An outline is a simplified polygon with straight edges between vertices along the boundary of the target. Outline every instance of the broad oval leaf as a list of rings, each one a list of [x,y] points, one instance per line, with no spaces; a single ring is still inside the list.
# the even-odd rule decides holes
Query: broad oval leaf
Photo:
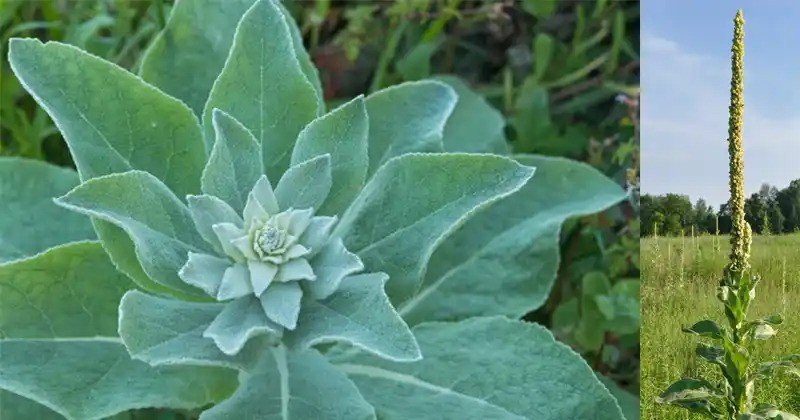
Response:
[[[383,290],[387,277],[382,273],[371,273],[348,277],[343,280],[338,290],[324,300],[305,299],[302,303],[302,307],[296,330],[286,332],[284,340],[292,346],[303,348],[322,342],[345,341],[358,347],[392,360],[409,361],[421,359],[420,350],[413,335],[391,305]]]
[[[356,420],[375,419],[374,409],[363,399],[356,387],[345,375],[329,364],[325,358],[313,349],[301,351],[287,351],[282,347],[274,347],[269,351],[265,351],[255,367],[241,373],[238,388],[231,397],[201,414],[200,420],[229,419],[325,419]]]
[[[320,98],[306,77],[295,54],[290,30],[285,17],[279,6],[270,0],[259,0],[244,14],[236,30],[229,56],[219,76],[214,83],[204,110],[203,119],[207,140],[212,135],[211,110],[218,108],[232,115],[253,133],[262,146],[262,156],[266,173],[270,179],[279,179],[281,174],[288,168],[293,145],[298,134],[305,125],[317,116]]]
[[[204,252],[209,247],[196,230],[188,208],[163,184],[149,173],[138,171],[131,171],[126,173],[109,175],[89,180],[62,197],[56,200],[58,204],[71,209],[112,223],[126,231],[135,244],[138,258],[148,276],[157,282],[167,287],[198,296],[206,296],[203,292],[187,284],[180,279],[178,272],[187,260],[189,252]]]
[[[48,113],[64,136],[82,180],[135,169],[146,171],[160,179],[178,196],[199,192],[200,175],[206,158],[199,124],[197,119],[186,105],[151,86],[119,67],[72,46],[55,42],[44,44],[34,39],[11,39],[9,46],[9,59],[12,69],[23,85]]]
[[[359,96],[351,101],[312,121],[301,131],[293,150],[291,162],[294,165],[323,154],[330,154],[332,166],[332,183],[331,192],[326,201],[319,209],[318,214],[337,215],[346,208],[364,185],[369,163],[367,149],[367,142],[369,123],[363,98]]]
[[[48,420],[63,420],[63,416],[46,407],[31,400],[18,395],[11,392],[0,389],[0,418],[9,419],[25,419]]]
[[[149,407],[168,407],[178,409],[195,409],[222,400],[236,388],[236,379],[233,371],[224,368],[171,366],[154,368],[141,361],[133,360],[118,339],[100,338],[76,339],[65,338],[60,340],[28,340],[16,341],[0,340],[0,352],[3,356],[3,362],[0,366],[0,387],[35,401],[61,414],[66,418],[84,420],[105,418],[129,409]]]
[[[183,0],[176,3],[171,12],[167,25],[148,48],[142,59],[140,74],[142,79],[158,87],[168,94],[183,101],[200,117],[213,83],[221,71],[228,56],[237,24],[246,10],[253,5],[254,0]]]
[[[438,76],[434,79],[445,83],[455,90],[458,96],[458,100],[452,113],[445,126],[443,136],[443,146],[445,151],[454,152],[489,153],[506,154],[509,149],[504,133],[505,121],[503,115],[487,103],[484,97],[472,91],[460,78],[453,76]]]
[[[423,278],[427,263],[436,246],[454,229],[476,210],[516,191],[524,185],[533,174],[533,168],[523,166],[510,159],[494,155],[462,154],[409,154],[391,159],[373,177],[345,213],[333,234],[343,237],[346,248],[360,257],[368,271],[384,271],[390,276],[386,291],[394,304],[403,302],[416,292]]]
[[[2,157],[0,161],[0,235],[0,263],[37,254],[53,246],[74,241],[93,239],[95,236],[88,218],[63,209],[53,203],[52,199],[67,192],[79,183],[77,173],[72,170],[58,167],[39,161]]]
[[[76,242],[55,247],[33,257],[0,265],[0,355],[0,387],[41,404],[69,419],[95,419],[107,417],[129,409],[148,407],[196,408],[219,401],[232,392],[236,385],[235,375],[230,370],[217,368],[183,367],[153,368],[142,362],[132,360],[116,333],[117,329],[117,303],[122,293],[131,286],[130,281],[115,269],[98,242]]]
[[[543,304],[550,292],[559,265],[559,234],[561,225],[567,218],[594,213],[615,204],[625,197],[625,192],[615,183],[588,165],[562,158],[527,155],[515,158],[520,164],[536,167],[536,175],[519,191],[481,211],[471,218],[439,246],[431,258],[424,284],[417,295],[399,306],[399,311],[410,324],[434,320],[458,320],[473,316],[498,314],[519,317]]]
[[[533,419],[537,420],[588,419],[621,420],[625,418],[614,398],[595,376],[591,369],[580,356],[564,345],[555,341],[551,333],[541,326],[498,317],[472,319],[455,323],[430,323],[417,326],[413,330],[422,350],[423,359],[413,363],[396,363],[353,351],[331,354],[331,360],[354,381],[363,395],[375,408],[379,418],[448,419]]]
[[[453,89],[443,83],[434,81],[420,81],[403,83],[379,91],[367,97],[365,103],[369,121],[369,144],[368,148],[369,164],[369,174],[373,174],[379,167],[392,158],[406,153],[417,152],[439,152],[443,150],[442,138],[445,125],[455,106],[457,97]]]
[[[127,290],[133,287],[131,281],[121,273],[117,272],[98,242],[75,242],[54,247],[33,257],[0,265],[0,339],[11,338],[18,339],[108,336],[116,336],[117,326],[117,308],[119,300]]]

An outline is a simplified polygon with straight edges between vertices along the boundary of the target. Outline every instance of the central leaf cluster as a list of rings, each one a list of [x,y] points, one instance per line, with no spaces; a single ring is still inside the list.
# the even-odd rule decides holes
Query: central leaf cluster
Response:
[[[213,224],[212,228],[223,248],[224,254],[235,262],[224,274],[216,297],[221,300],[240,297],[251,293],[260,298],[273,281],[283,283],[304,280],[314,281],[316,277],[307,259],[313,255],[311,250],[318,251],[328,238],[328,218],[313,217],[314,208],[295,210],[291,208],[280,211],[271,187],[266,177],[261,177],[249,195],[243,214],[243,223],[222,222]],[[237,270],[237,264],[242,265]]]
[[[239,215],[227,201],[209,194],[188,197],[190,213],[199,233],[215,252],[211,253],[190,252],[187,260],[179,272],[179,277],[187,284],[198,287],[217,300],[227,304],[203,333],[204,337],[212,338],[225,354],[237,354],[253,335],[264,332],[279,338],[285,330],[296,329],[304,294],[315,300],[326,298],[336,290],[342,279],[363,269],[363,264],[357,256],[347,251],[340,239],[331,237],[331,230],[338,219],[334,216],[315,216],[315,207],[296,209],[289,205],[282,208],[268,177],[262,173],[247,195],[243,210]],[[329,155],[324,155],[292,167],[308,169],[330,176]],[[320,195],[315,202],[322,202],[325,197]],[[298,196],[300,192],[290,191],[289,195]]]

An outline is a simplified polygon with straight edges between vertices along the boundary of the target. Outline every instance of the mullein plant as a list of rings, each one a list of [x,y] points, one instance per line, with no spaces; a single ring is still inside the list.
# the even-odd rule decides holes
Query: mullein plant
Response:
[[[783,323],[783,318],[778,314],[755,320],[747,320],[748,309],[755,296],[759,278],[753,271],[749,262],[752,232],[744,216],[742,124],[743,106],[743,29],[744,19],[740,9],[734,20],[734,32],[732,50],[732,66],[731,95],[728,138],[730,159],[729,168],[730,205],[732,222],[729,261],[724,269],[717,295],[723,306],[728,326],[722,326],[711,320],[700,321],[682,331],[711,340],[712,344],[700,343],[696,349],[696,354],[705,361],[719,366],[723,379],[720,383],[702,379],[684,378],[674,383],[658,398],[658,402],[679,406],[694,412],[704,414],[709,418],[737,420],[752,419],[799,419],[795,415],[784,412],[769,404],[756,404],[753,400],[756,381],[771,378],[775,373],[783,372],[800,376],[800,355],[790,355],[780,360],[756,364],[752,356],[756,341],[769,339],[777,333],[773,326]]]
[[[77,171],[26,159],[0,159],[0,419],[63,418],[89,420],[146,407],[201,411],[200,419],[564,419],[624,420],[620,405],[583,359],[542,327],[518,319],[545,304],[557,274],[560,227],[567,218],[597,212],[627,197],[622,188],[589,166],[559,158],[508,154],[502,116],[457,78],[445,77],[401,84],[353,99],[330,111],[323,100],[319,76],[302,44],[299,28],[276,0],[183,0],[176,2],[166,27],[144,55],[138,76],[69,45],[21,38],[9,41],[9,62],[20,82],[51,117],[68,143]]]

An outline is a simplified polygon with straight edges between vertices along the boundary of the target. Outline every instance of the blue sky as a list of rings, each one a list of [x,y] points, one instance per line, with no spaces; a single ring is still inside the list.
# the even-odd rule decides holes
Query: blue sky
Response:
[[[748,195],[754,192],[765,182],[783,188],[793,179],[800,178],[800,2],[793,0],[772,1],[690,0],[643,0],[642,5],[641,48],[642,70],[642,191],[649,194],[680,193],[689,195],[693,201],[701,197],[716,207],[727,200],[727,112],[730,77],[730,48],[733,18],[738,8],[743,9],[745,20],[745,110],[744,133],[745,157],[745,188]]]

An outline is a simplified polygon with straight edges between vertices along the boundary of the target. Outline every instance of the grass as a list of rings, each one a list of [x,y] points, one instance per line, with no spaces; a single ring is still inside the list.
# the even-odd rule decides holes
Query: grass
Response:
[[[699,340],[681,331],[680,327],[704,319],[712,319],[724,324],[722,305],[714,296],[724,266],[727,260],[728,236],[702,236],[694,238],[642,238],[641,243],[642,286],[641,293],[642,315],[641,342],[641,413],[643,419],[698,419],[703,417],[689,414],[684,410],[655,403],[655,399],[669,384],[683,376],[700,377],[719,379],[718,370],[694,357],[694,349]],[[756,362],[770,360],[786,354],[800,353],[800,233],[779,236],[756,236],[753,241],[751,263],[754,270],[762,279],[758,287],[755,301],[751,306],[749,317],[754,318],[780,312],[785,318],[784,324],[778,327],[778,334],[770,340],[758,342],[755,356]],[[757,383],[755,398],[756,402],[768,402],[794,414],[800,413],[800,378],[781,376],[776,380]]]

